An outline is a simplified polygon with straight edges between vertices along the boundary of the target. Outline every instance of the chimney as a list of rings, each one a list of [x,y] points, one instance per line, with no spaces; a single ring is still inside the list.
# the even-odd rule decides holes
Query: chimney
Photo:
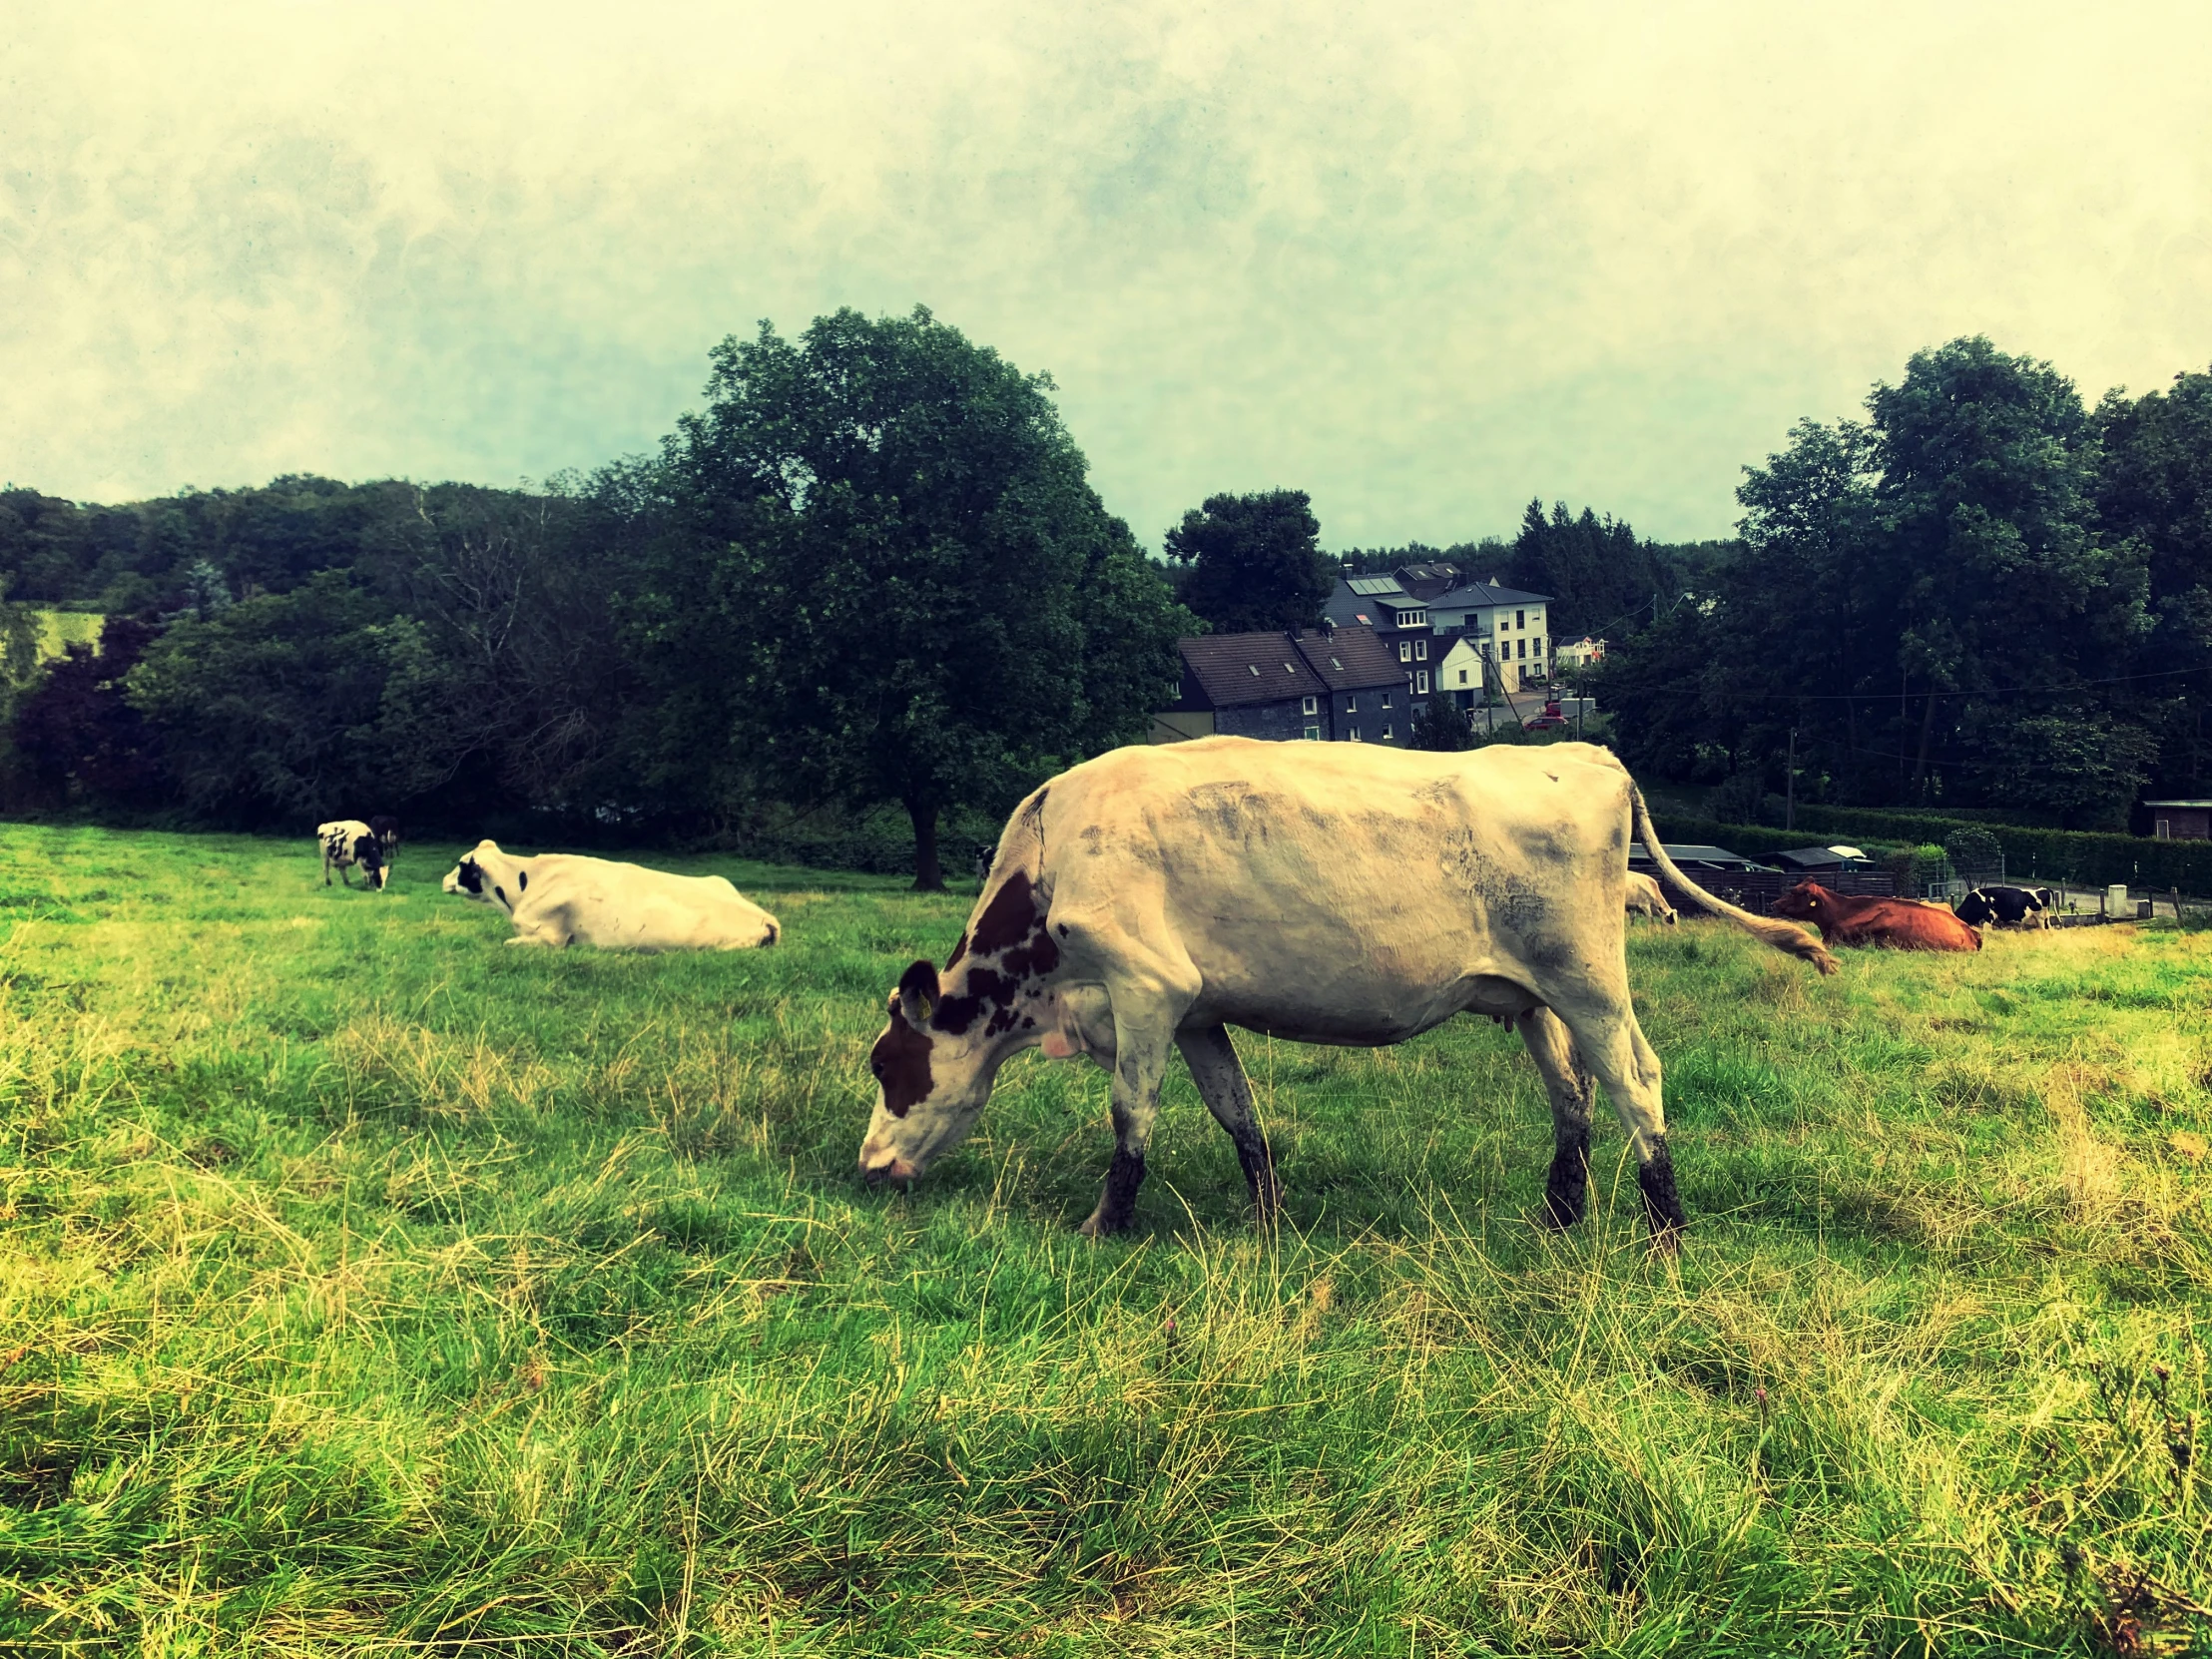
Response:
[[[1333,619],[1325,615],[1321,623],[1321,633],[1324,641],[1333,641],[1336,629],[1336,625]]]

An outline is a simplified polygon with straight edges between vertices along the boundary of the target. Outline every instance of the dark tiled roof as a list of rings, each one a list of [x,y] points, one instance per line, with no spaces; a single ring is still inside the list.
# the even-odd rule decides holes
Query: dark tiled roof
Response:
[[[1404,682],[1404,672],[1390,651],[1369,627],[1339,627],[1332,633],[1307,629],[1298,636],[1298,649],[1315,672],[1334,691],[1358,690],[1373,687],[1400,687]]]
[[[1399,583],[1410,593],[1424,600],[1447,591],[1460,580],[1461,572],[1457,566],[1439,562],[1422,562],[1399,567],[1394,573]]]
[[[1245,706],[1325,693],[1329,689],[1308,665],[1286,632],[1260,632],[1230,635],[1215,635],[1179,640],[1177,645],[1187,669],[1198,683],[1208,703],[1217,708]]]
[[[1550,596],[1520,591],[1485,583],[1471,583],[1444,594],[1428,602],[1433,609],[1454,609],[1550,602]]]

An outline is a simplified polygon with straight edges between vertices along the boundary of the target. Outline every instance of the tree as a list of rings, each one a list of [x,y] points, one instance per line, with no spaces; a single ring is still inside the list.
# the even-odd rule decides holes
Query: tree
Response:
[[[1049,377],[1028,375],[918,307],[908,317],[869,319],[848,308],[818,319],[793,343],[764,322],[755,338],[718,346],[705,411],[685,418],[665,449],[668,472],[695,551],[689,575],[671,570],[661,601],[683,598],[690,612],[663,611],[664,640],[698,642],[681,666],[663,652],[660,674],[677,665],[696,684],[719,678],[695,703],[696,747],[710,758],[733,756],[800,798],[901,803],[914,829],[917,888],[942,886],[936,839],[940,815],[955,804],[1003,805],[1050,766],[1135,736],[1177,683],[1176,637],[1191,628],[1121,521],[1106,513],[1052,401]]]
[[[458,740],[449,683],[418,622],[391,613],[336,572],[324,572],[291,593],[245,599],[203,621],[179,621],[154,643],[127,678],[129,700],[158,732],[186,805],[207,818],[242,824],[299,823],[396,807],[447,775]]]
[[[1649,621],[1652,600],[1667,584],[1651,544],[1639,541],[1630,525],[1585,507],[1578,517],[1570,516],[1564,503],[1556,503],[1548,520],[1539,501],[1531,499],[1509,553],[1510,580],[1514,585],[1550,596],[1549,613],[1553,634],[1570,637],[1615,631],[1631,617]]]
[[[1180,597],[1218,634],[1317,627],[1335,586],[1335,565],[1319,548],[1320,527],[1305,491],[1280,489],[1256,494],[1212,496],[1165,534],[1165,550],[1169,558],[1191,568]]]
[[[17,761],[39,794],[56,803],[72,799],[105,807],[142,810],[158,804],[169,784],[154,737],[141,714],[127,701],[125,680],[160,632],[155,625],[125,617],[108,617],[104,622],[97,647],[71,642],[17,710],[11,732]]]
[[[1453,704],[1448,693],[1439,691],[1432,694],[1420,710],[1412,717],[1409,745],[1414,750],[1438,752],[1457,752],[1474,748],[1475,739],[1465,714]]]

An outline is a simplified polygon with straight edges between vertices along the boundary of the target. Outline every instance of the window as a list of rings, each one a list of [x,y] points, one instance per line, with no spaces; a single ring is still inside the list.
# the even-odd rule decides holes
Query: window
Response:
[[[1525,612],[1519,611],[1515,611],[1515,629],[1522,629],[1526,627],[1525,618]]]
[[[1358,713],[1357,695],[1347,695],[1345,710],[1346,714]]]
[[[1385,691],[1381,694],[1381,708],[1386,711],[1391,708],[1391,693]]]
[[[1287,661],[1283,665],[1286,673],[1295,675],[1297,672],[1295,665]]]
[[[1532,642],[1532,655],[1540,659],[1543,654],[1543,638],[1539,635]]]
[[[1306,716],[1313,716],[1318,713],[1317,700],[1315,696],[1310,695],[1303,698],[1302,707],[1302,714]]]
[[[1429,691],[1429,674],[1425,671],[1421,671],[1416,675],[1415,695],[1427,695]]]
[[[1385,725],[1382,730],[1382,737],[1383,741],[1391,741],[1393,734],[1393,728],[1389,725]]]
[[[1361,731],[1359,727],[1355,726],[1348,729],[1348,741],[1357,743],[1362,741]]]
[[[1399,658],[1401,663],[1411,662],[1411,642],[1402,640],[1398,642]]]
[[[1304,728],[1304,741],[1321,741],[1321,728],[1317,725],[1311,725]]]
[[[1248,664],[1248,668],[1251,674],[1255,677],[1259,677],[1260,671],[1256,664]]]
[[[1517,658],[1525,659],[1527,655],[1527,641],[1524,639],[1517,642],[1518,647],[1517,654]]]
[[[1414,641],[1414,656],[1416,661],[1426,662],[1428,656],[1427,649],[1428,642],[1424,639]]]
[[[1457,672],[1457,684],[1463,686],[1467,684],[1467,671],[1462,669]]]

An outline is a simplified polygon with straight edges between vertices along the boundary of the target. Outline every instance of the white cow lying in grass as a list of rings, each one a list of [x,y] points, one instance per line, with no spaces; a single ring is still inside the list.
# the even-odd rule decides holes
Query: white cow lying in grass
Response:
[[[589,856],[555,853],[522,858],[504,853],[494,841],[485,838],[444,879],[443,890],[502,908],[511,917],[517,933],[507,943],[561,946],[579,942],[599,948],[650,951],[681,949],[748,949],[777,943],[781,924],[720,876],[686,876]]]

